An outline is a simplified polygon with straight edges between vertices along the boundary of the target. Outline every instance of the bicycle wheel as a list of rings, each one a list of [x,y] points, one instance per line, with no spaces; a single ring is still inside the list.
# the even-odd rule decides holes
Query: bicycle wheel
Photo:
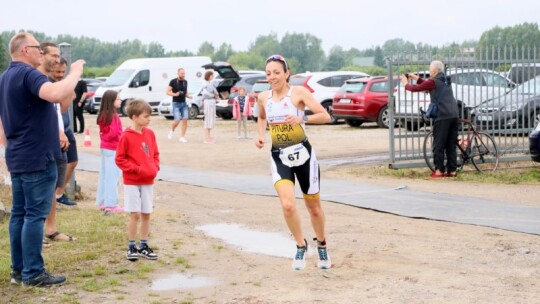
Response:
[[[433,132],[429,132],[425,137],[424,140],[423,149],[423,153],[424,159],[427,165],[432,172],[436,171],[435,170],[435,165],[433,161]]]
[[[485,133],[477,133],[472,139],[470,146],[470,155],[473,164],[478,171],[487,173],[494,172],[497,168],[499,160],[499,156],[497,148],[494,139],[489,135]]]

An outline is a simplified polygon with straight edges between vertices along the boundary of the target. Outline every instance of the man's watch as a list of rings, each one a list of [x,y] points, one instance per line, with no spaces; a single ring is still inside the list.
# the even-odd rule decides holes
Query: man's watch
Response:
[[[308,122],[308,116],[306,115],[303,116],[303,121],[306,122]]]

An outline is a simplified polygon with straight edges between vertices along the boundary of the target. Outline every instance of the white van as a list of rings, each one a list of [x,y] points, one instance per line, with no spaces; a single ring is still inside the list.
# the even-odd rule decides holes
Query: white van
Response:
[[[192,57],[147,58],[131,59],[125,61],[112,73],[105,83],[95,92],[94,99],[94,106],[96,110],[99,109],[102,97],[105,91],[110,90],[114,90],[118,92],[122,101],[120,112],[124,115],[126,115],[125,107],[128,100],[136,98],[142,98],[150,104],[154,111],[157,111],[160,101],[166,96],[166,90],[169,84],[170,80],[177,77],[177,72],[179,68],[184,68],[186,73],[186,78],[188,85],[203,81],[203,77],[204,69],[201,67],[212,62],[210,58],[205,56],[194,56]]]

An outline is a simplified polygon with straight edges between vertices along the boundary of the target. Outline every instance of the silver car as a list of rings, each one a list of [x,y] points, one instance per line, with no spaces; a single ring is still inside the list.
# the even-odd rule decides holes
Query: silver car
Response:
[[[446,74],[450,77],[453,93],[458,103],[460,115],[468,118],[470,109],[479,105],[485,101],[505,94],[516,86],[514,82],[494,71],[485,69],[469,68],[471,69],[447,69]],[[399,82],[394,94],[395,98],[395,117],[400,123],[400,125],[405,127],[409,130],[414,130],[422,124],[419,112],[419,108],[427,109],[431,101],[429,92],[414,92],[406,91],[404,86]],[[424,78],[429,77],[429,73],[425,71],[417,73]]]

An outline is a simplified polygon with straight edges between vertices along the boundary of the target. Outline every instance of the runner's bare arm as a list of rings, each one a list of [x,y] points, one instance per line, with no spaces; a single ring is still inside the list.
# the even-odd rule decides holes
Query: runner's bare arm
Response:
[[[267,125],[266,119],[266,115],[265,108],[268,96],[268,91],[264,92],[262,92],[258,94],[258,98],[257,99],[259,111],[258,116],[257,125],[258,137],[255,143],[257,147],[257,148],[261,149],[265,144],[265,139],[266,123]]]
[[[303,104],[305,110],[305,107],[309,108],[313,113],[312,115],[307,115],[308,119],[307,122],[311,124],[324,124],[330,122],[331,119],[328,113],[322,106],[305,87],[295,86],[291,97],[292,97],[293,102],[297,100],[296,104],[300,105]],[[302,118],[298,118],[295,120],[302,122]]]

